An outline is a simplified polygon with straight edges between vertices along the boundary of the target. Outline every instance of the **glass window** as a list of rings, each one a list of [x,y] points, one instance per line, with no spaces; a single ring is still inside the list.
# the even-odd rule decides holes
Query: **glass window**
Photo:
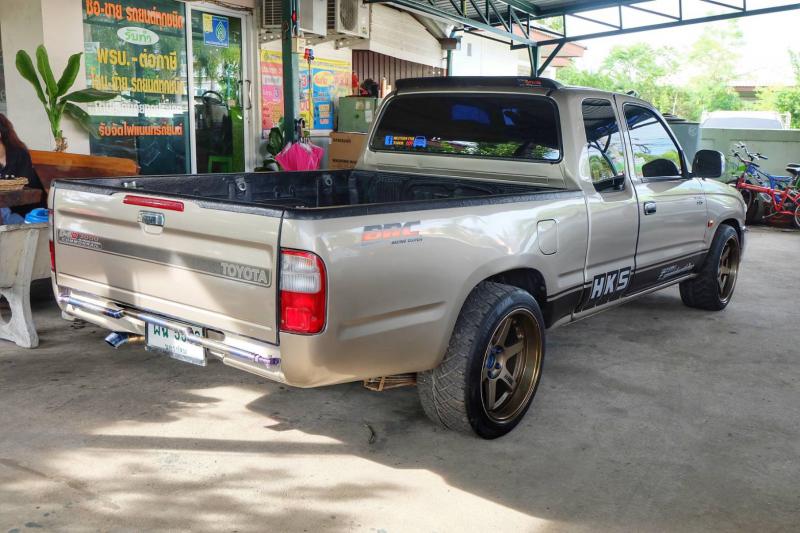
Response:
[[[624,190],[625,153],[621,135],[611,102],[603,99],[588,99],[583,102],[582,107],[583,120],[587,143],[581,161],[581,171],[584,176],[590,177],[597,191]]]
[[[682,166],[678,148],[662,123],[652,111],[644,107],[633,105],[625,105],[625,117],[630,137],[634,157],[636,176],[641,177],[677,177],[682,174],[681,170]]]
[[[546,161],[557,161],[561,157],[560,142],[555,105],[544,97],[507,95],[407,95],[393,99],[384,113],[372,139],[371,148],[377,150],[437,154],[454,154],[467,156]]]
[[[83,2],[85,62],[87,85],[96,89],[118,93],[118,98],[86,105],[91,131],[90,148],[91,154],[129,158],[138,162],[141,174],[173,174],[189,172],[189,141],[185,11],[183,3],[172,0],[126,0],[122,2]]]

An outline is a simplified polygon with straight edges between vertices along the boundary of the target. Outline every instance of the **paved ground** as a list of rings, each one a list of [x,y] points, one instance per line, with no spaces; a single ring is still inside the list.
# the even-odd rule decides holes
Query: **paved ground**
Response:
[[[42,342],[39,350],[25,351],[0,343],[0,533],[44,528],[56,530],[161,530],[388,531],[706,531],[797,531],[800,526],[800,338],[797,325],[800,308],[800,233],[758,229],[753,232],[736,296],[728,310],[714,314],[683,308],[675,289],[650,296],[601,316],[551,333],[542,387],[525,421],[507,437],[490,443],[434,428],[423,416],[413,389],[374,394],[354,384],[315,390],[291,390],[216,364],[202,370],[130,347],[114,352],[102,342],[103,332],[89,326],[79,330],[60,320],[52,302],[39,302],[36,311]]]

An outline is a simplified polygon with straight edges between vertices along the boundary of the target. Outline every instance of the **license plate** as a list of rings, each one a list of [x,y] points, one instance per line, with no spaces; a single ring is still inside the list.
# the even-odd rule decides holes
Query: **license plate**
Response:
[[[206,357],[204,347],[199,345],[188,342],[184,332],[174,330],[169,328],[148,323],[147,327],[146,344],[149,349],[155,349],[165,352],[171,357],[177,360],[201,366],[206,366]],[[195,336],[202,336],[201,329],[190,326],[186,326]]]

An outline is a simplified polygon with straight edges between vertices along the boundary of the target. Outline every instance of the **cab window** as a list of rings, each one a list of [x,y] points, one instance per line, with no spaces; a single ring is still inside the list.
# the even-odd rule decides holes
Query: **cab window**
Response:
[[[422,94],[397,96],[388,102],[370,144],[371,150],[427,154],[456,155],[464,157],[498,158],[516,160],[556,162],[561,159],[561,141],[555,104],[545,97],[522,95]]]
[[[595,188],[599,192],[624,190],[625,153],[619,126],[611,102],[603,99],[586,99],[582,105],[582,112],[587,144],[584,149],[581,160],[581,172],[585,177],[590,177]]]
[[[653,111],[644,107],[636,105],[628,105],[624,106],[625,118],[629,132],[634,161],[636,176],[642,178],[679,178],[682,174],[682,165],[679,149],[669,134],[666,128]]]

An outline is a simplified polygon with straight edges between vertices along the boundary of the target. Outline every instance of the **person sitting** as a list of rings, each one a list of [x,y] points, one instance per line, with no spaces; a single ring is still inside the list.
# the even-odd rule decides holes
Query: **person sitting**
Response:
[[[33,166],[30,154],[26,146],[19,138],[11,122],[4,114],[0,113],[0,179],[12,176],[19,178],[28,178],[28,188],[35,188],[44,191],[42,184]],[[22,214],[36,207],[43,207],[45,202],[43,194],[43,200],[40,204],[10,208],[0,208],[0,224],[15,224],[23,222]]]

